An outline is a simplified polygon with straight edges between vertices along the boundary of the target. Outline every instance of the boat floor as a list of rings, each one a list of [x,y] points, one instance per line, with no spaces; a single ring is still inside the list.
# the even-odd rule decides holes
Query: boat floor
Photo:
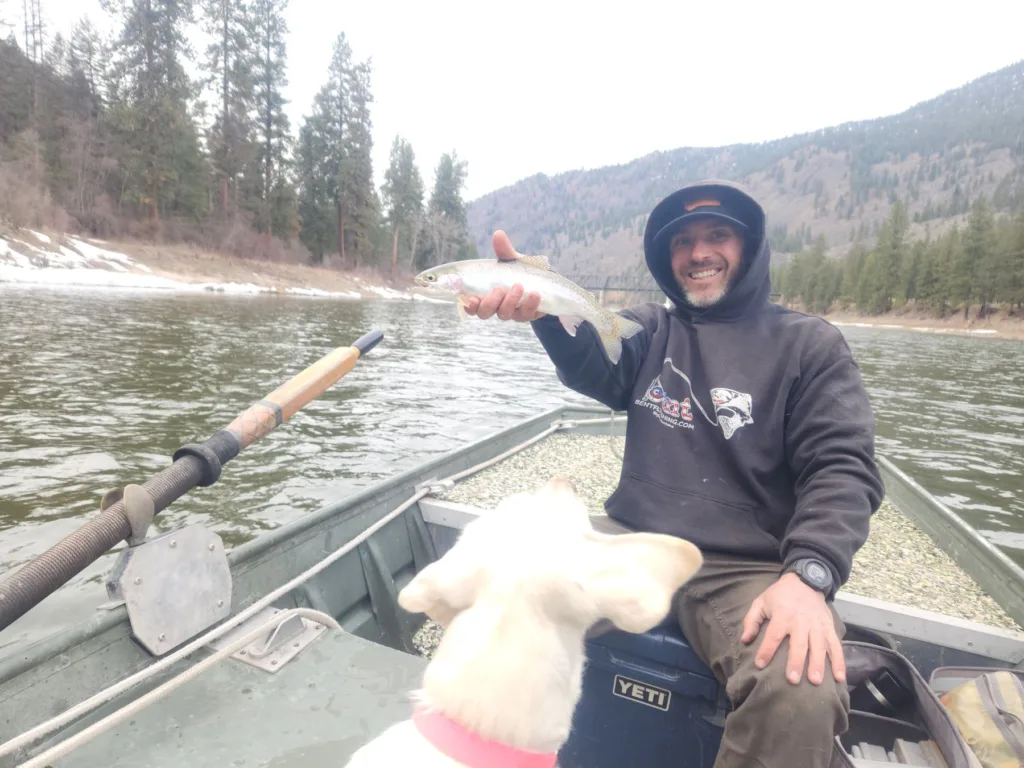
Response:
[[[884,501],[880,510],[873,516],[868,540],[855,556],[850,579],[844,587],[844,592],[956,617],[1024,635],[1024,630],[920,528],[888,501]],[[604,515],[603,503],[616,488],[621,470],[625,438],[620,436],[564,433],[555,433],[514,455],[465,479],[439,496],[443,500],[490,510],[505,496],[539,486],[555,475],[571,478],[592,515]]]
[[[409,692],[419,686],[426,660],[349,634],[330,629],[273,675],[231,658],[223,661],[115,727],[57,761],[61,768],[131,767],[164,768],[253,768],[342,767],[358,748],[392,724],[410,716]]]

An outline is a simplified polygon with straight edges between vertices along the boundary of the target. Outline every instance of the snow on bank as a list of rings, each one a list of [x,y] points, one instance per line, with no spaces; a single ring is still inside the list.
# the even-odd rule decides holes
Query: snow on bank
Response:
[[[971,329],[948,327],[908,326],[896,324],[869,323],[861,322],[828,321],[833,325],[839,327],[874,328],[903,330],[930,333],[947,334],[999,335],[999,331],[992,329]]]
[[[328,298],[362,299],[362,294],[356,291],[347,291],[335,292],[314,288],[306,288],[290,287],[285,289],[285,293],[301,296]]]
[[[58,287],[175,291],[182,292],[212,292],[235,295],[287,295],[300,297],[357,300],[364,298],[365,294],[358,291],[332,291],[308,287],[290,287],[282,289],[246,283],[185,282],[155,275],[150,268],[125,254],[95,246],[103,241],[94,240],[89,242],[71,237],[62,238],[57,244],[50,236],[30,230],[23,230],[37,241],[36,245],[14,237],[0,238],[0,283]],[[381,286],[363,285],[364,290],[373,296],[388,300],[410,300],[434,302],[438,300]]]

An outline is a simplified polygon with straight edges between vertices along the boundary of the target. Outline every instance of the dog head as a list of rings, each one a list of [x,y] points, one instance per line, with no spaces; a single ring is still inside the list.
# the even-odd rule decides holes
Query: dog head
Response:
[[[592,529],[585,504],[579,499],[571,482],[557,477],[534,492],[517,494],[502,501],[496,509],[469,523],[454,546],[440,559],[424,568],[399,594],[399,604],[410,613],[424,613],[443,627],[448,627],[462,613],[480,605],[501,620],[500,614],[528,611],[533,623],[585,629],[605,618],[624,631],[641,634],[658,625],[671,609],[674,595],[702,565],[702,555],[694,544],[674,536],[646,533],[603,534]]]

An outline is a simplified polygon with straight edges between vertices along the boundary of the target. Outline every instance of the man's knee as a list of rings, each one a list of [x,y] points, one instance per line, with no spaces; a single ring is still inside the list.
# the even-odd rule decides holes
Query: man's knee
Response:
[[[736,704],[771,719],[773,727],[827,733],[829,737],[845,732],[848,723],[849,697],[845,683],[837,683],[832,676],[830,667],[826,668],[825,679],[818,685],[808,681],[805,674],[799,683],[793,684],[786,679],[785,673],[786,659],[775,659],[763,670],[756,670],[745,683],[746,690],[727,691]]]
[[[845,683],[837,683],[831,675],[831,667],[827,665],[825,681],[817,685],[810,683],[804,676],[798,684],[789,683],[785,674],[788,646],[785,642],[765,669],[759,670],[753,666],[753,651],[748,665],[742,665],[728,682],[727,693],[735,708],[727,720],[718,766],[748,765],[744,761],[756,754],[756,764],[770,768],[794,765],[825,767],[830,763],[835,737],[845,732],[848,726],[849,697]]]

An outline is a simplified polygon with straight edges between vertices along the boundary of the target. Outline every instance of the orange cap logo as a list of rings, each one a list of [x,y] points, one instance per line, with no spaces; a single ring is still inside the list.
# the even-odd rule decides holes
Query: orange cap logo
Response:
[[[703,200],[698,200],[684,205],[684,209],[686,212],[690,212],[696,208],[708,206],[719,207],[722,205],[719,201],[711,199],[705,199]]]

